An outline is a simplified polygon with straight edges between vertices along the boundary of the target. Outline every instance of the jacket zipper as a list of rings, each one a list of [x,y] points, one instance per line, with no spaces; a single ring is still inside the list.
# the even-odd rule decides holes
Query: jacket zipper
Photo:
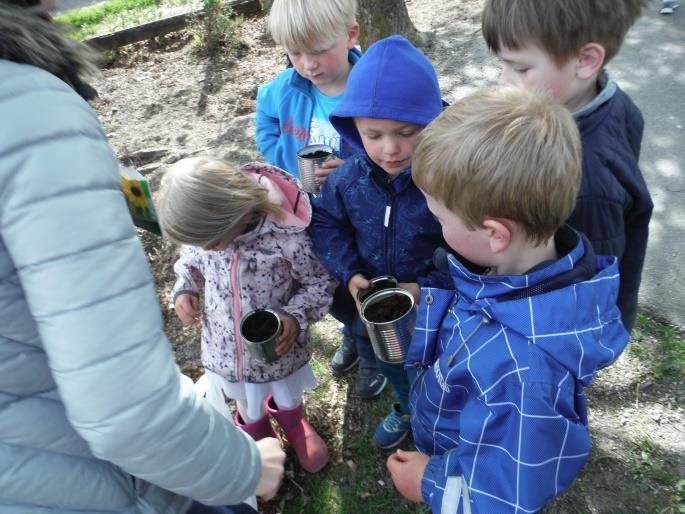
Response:
[[[243,381],[243,374],[244,360],[242,339],[240,331],[241,308],[240,307],[240,291],[239,274],[240,252],[236,249],[233,254],[231,261],[230,279],[232,295],[232,317],[234,325],[234,335],[236,350],[236,373],[238,381]]]
[[[394,195],[390,195],[385,208],[384,219],[385,253],[386,273],[394,276],[394,269],[393,265],[394,261],[393,254],[394,249],[393,238],[394,233],[393,226],[391,226],[392,218],[392,211]]]

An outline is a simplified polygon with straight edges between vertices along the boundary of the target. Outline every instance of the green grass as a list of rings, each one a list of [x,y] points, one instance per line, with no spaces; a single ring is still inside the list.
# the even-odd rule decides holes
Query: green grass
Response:
[[[192,0],[109,0],[102,3],[72,11],[56,17],[57,21],[73,27],[72,38],[82,40],[95,35],[122,29],[161,18],[160,6],[165,5],[176,6],[190,4]]]
[[[647,365],[647,370],[644,378],[650,378],[655,380],[668,379],[685,379],[685,336],[673,327],[654,320],[642,314],[638,314],[636,326],[632,333],[632,342],[628,349],[629,353]],[[649,344],[651,339],[656,344]]]
[[[668,503],[660,513],[685,513],[685,479],[678,475],[678,462],[669,456],[654,443],[651,437],[647,436],[634,441],[635,449],[640,454],[639,464],[635,470],[637,485],[642,491],[647,492],[655,486],[651,484],[657,483],[668,488],[672,492],[669,496]]]

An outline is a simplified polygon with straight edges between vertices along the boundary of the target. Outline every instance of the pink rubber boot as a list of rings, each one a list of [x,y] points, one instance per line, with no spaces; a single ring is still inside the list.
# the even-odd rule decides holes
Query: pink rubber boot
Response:
[[[298,406],[288,410],[278,408],[272,397],[270,395],[265,402],[268,413],[275,418],[283,430],[290,444],[294,449],[301,467],[310,473],[316,473],[326,466],[329,460],[329,454],[325,443],[312,426],[303,418],[304,408],[302,403]]]
[[[234,415],[234,424],[246,432],[256,441],[268,437],[273,437],[278,439],[278,436],[271,425],[269,420],[268,413],[265,413],[263,417],[252,423],[244,423],[243,420],[238,411],[236,411]]]

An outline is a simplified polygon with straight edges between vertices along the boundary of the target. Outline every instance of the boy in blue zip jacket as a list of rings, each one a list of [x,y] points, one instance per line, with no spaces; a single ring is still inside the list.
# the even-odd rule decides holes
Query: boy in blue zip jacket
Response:
[[[564,224],[574,206],[581,179],[581,148],[578,130],[569,111],[552,100],[512,86],[484,90],[466,98],[444,112],[420,134],[414,154],[413,177],[439,222],[448,245],[472,262],[487,269],[483,274],[472,273],[454,255],[444,255],[453,283],[451,289],[423,288],[416,328],[405,365],[418,372],[410,394],[411,423],[417,452],[397,452],[388,459],[387,467],[399,492],[409,499],[426,502],[435,513],[479,513],[536,512],[568,488],[588,460],[591,446],[584,392],[599,370],[616,360],[629,340],[616,305],[619,283],[617,257],[596,256],[586,237]]]
[[[402,365],[392,365],[375,359],[369,338],[353,300],[360,289],[369,288],[369,278],[391,274],[418,299],[417,278],[436,272],[431,262],[434,249],[445,245],[439,225],[428,210],[424,197],[412,181],[411,165],[414,143],[420,131],[441,112],[443,106],[436,74],[429,60],[403,37],[394,36],[379,41],[372,45],[351,71],[343,99],[330,116],[332,124],[341,135],[359,153],[345,161],[325,182],[320,196],[313,201],[314,212],[310,228],[315,251],[321,262],[342,285],[330,311],[345,323],[344,338],[355,341],[356,351],[361,359],[356,386],[357,395],[368,398],[381,392],[387,377],[398,401],[376,431],[374,440],[383,449],[399,444],[410,428],[408,404],[409,381]],[[366,385],[372,380],[379,384],[373,391]],[[382,374],[377,378],[376,363]]]
[[[258,90],[255,122],[257,147],[267,162],[283,169],[299,178],[297,151],[310,144],[327,144],[335,150],[337,157],[327,160],[316,173],[316,180],[320,185],[330,173],[343,162],[339,157],[344,158],[350,153],[329,121],[329,114],[340,101],[351,69],[362,54],[355,47],[360,28],[355,19],[357,0],[275,0],[270,10],[268,24],[270,32],[276,43],[284,47],[293,66],[279,74],[274,80],[263,85]]]
[[[648,240],[648,228],[653,208],[653,203],[638,164],[644,125],[642,114],[627,94],[618,87],[605,69],[606,64],[618,53],[626,33],[639,16],[648,0],[547,0],[542,3],[538,0],[486,0],[481,23],[485,40],[502,64],[500,83],[517,85],[533,90],[548,90],[553,98],[571,111],[580,129],[583,152],[583,176],[576,205],[568,220],[571,226],[586,234],[597,253],[618,256],[621,277],[618,303],[624,325],[630,332],[636,319],[639,289]]]

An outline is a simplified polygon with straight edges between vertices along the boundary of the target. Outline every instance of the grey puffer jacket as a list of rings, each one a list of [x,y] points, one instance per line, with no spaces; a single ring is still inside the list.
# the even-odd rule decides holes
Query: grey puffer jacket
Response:
[[[252,441],[198,397],[189,379],[183,380],[163,331],[154,284],[119,188],[118,166],[94,112],[64,81],[36,66],[0,59],[0,514],[98,513],[121,514],[173,514],[186,512],[191,497],[209,504],[235,504],[253,493],[260,474],[259,455]],[[9,8],[0,6],[0,55],[11,56],[17,45],[27,44],[27,55],[43,48],[31,38],[41,30],[53,30],[48,23],[39,24]],[[18,38],[15,23],[25,23],[25,29]]]

